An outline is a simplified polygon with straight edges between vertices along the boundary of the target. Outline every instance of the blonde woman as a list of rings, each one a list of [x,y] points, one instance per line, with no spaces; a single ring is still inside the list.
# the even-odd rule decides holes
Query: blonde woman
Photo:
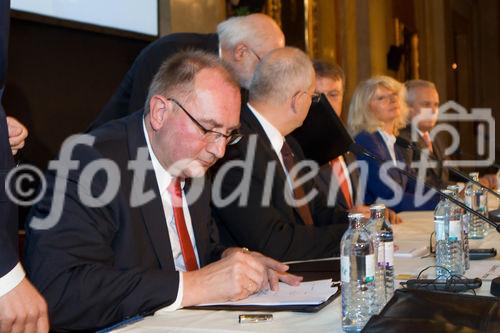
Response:
[[[355,136],[355,141],[375,156],[389,164],[387,170],[381,170],[381,164],[362,155],[357,156],[358,160],[364,161],[368,164],[369,170],[365,196],[365,203],[370,204],[378,200],[386,203],[387,206],[398,212],[406,210],[429,210],[434,209],[439,197],[433,196],[424,202],[415,203],[415,183],[396,169],[398,167],[410,170],[405,163],[405,151],[395,144],[399,130],[405,127],[408,111],[405,102],[405,89],[403,84],[387,76],[376,76],[360,83],[354,92],[349,111],[348,124]],[[401,200],[391,200],[400,196]],[[382,179],[386,173],[388,179]]]

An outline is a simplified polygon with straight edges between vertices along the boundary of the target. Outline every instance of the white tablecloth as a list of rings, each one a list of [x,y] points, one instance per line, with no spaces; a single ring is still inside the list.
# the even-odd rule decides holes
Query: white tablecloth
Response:
[[[174,312],[158,314],[126,327],[116,330],[120,332],[190,332],[210,333],[249,332],[291,332],[295,333],[326,332],[341,332],[341,313],[340,296],[329,305],[317,313],[274,312],[273,321],[269,322],[249,324],[238,324],[238,316],[241,312],[233,311],[178,310]],[[407,212],[400,214],[405,222],[394,227],[395,240],[396,244],[408,241],[418,241],[428,245],[430,235],[433,230],[433,212]],[[434,263],[434,258],[423,258],[407,259],[395,258],[395,265],[396,274],[405,273],[417,274],[420,270]],[[491,232],[484,240],[477,240],[471,241],[471,248],[489,248],[494,247],[500,250],[500,235],[495,232]],[[489,295],[489,282],[483,280],[483,285],[478,294]],[[471,261],[472,268],[477,265],[478,261]],[[431,268],[429,273],[434,273]],[[498,255],[496,259],[500,259]]]

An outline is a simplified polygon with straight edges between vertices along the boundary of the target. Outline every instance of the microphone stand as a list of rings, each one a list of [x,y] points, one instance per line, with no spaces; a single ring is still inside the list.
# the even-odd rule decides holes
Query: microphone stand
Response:
[[[419,180],[418,178],[411,173],[403,169],[395,168],[400,172],[416,182],[421,181],[426,188],[434,191],[438,193],[466,211],[472,214],[492,226],[500,233],[500,224],[497,224],[485,216],[477,212],[466,205],[460,201],[436,188],[435,188],[424,181]],[[362,146],[353,142],[350,146],[350,150],[357,155],[363,155],[381,164],[387,162],[375,156],[369,152]]]
[[[473,159],[478,159],[478,156],[473,154],[462,152],[464,151],[460,151],[459,154],[464,156],[465,157]],[[489,166],[499,169],[500,169],[500,165],[495,163],[493,163]]]
[[[461,171],[455,168],[450,166],[445,166],[455,174],[472,183],[487,191],[492,194],[498,198],[500,198],[500,194],[493,190],[481,184],[480,182],[476,181]],[[408,141],[400,137],[396,137],[396,144],[405,149],[412,149],[420,155],[422,151],[415,144]],[[433,161],[440,162],[440,161],[433,153],[429,153],[429,157],[432,157]]]

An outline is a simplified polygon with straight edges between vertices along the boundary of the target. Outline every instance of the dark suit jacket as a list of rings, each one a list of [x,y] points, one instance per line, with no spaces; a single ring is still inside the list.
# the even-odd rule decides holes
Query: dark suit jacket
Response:
[[[319,189],[327,199],[329,195],[336,195],[336,204],[342,208],[347,209],[347,201],[339,187],[337,177],[333,174],[333,170],[331,164],[327,163],[321,167],[316,178],[316,183]],[[353,169],[349,174],[349,176],[352,188],[352,196],[353,204],[356,205],[357,203],[357,192],[359,177],[359,173],[357,169]],[[357,160],[354,154],[350,152],[348,152],[342,155],[348,167]],[[334,188],[334,187],[338,189],[338,193],[334,193],[330,194],[331,187]]]
[[[403,192],[401,201],[397,204],[387,206],[397,212],[417,210],[433,210],[439,200],[438,195],[433,195],[431,199],[420,205],[416,205],[415,200],[415,182],[409,179],[395,168],[389,168],[388,173],[389,177],[399,185]],[[381,167],[379,163],[363,155],[359,155],[357,160],[364,161],[368,166],[368,177],[364,202],[369,205],[380,199],[383,201],[394,197],[394,187],[386,185],[382,180],[379,173]],[[381,160],[390,161],[391,157],[388,149],[382,137],[378,131],[371,133],[364,131],[356,135],[355,141]],[[405,170],[411,171],[405,162],[403,150],[397,144],[395,147],[396,157],[398,161],[405,163]]]
[[[277,155],[272,148],[271,144],[261,125],[246,106],[241,112],[241,131],[245,136],[238,144],[228,147],[225,156],[220,164],[245,159],[251,134],[257,134],[255,158],[252,168],[248,194],[248,204],[241,206],[237,200],[223,207],[215,208],[219,218],[219,229],[223,230],[224,239],[229,238],[237,244],[265,254],[279,260],[292,260],[329,257],[338,254],[340,240],[347,226],[347,212],[334,208],[328,208],[323,197],[319,195],[309,204],[316,226],[306,226],[299,215],[297,210],[288,204],[285,198],[284,189],[288,186],[285,174]],[[233,192],[243,178],[242,168],[232,167],[223,178],[221,187],[222,199],[226,197]],[[300,146],[290,137],[286,139],[295,153],[296,160],[300,161],[304,159]],[[268,186],[269,204],[262,204],[266,190],[266,170],[270,162],[274,164],[274,174],[269,172]],[[304,189],[306,194],[315,188],[315,181],[309,181],[304,184]],[[216,178],[221,176],[220,171]]]
[[[47,230],[36,230],[28,227],[26,260],[29,276],[48,302],[51,327],[56,330],[91,330],[109,325],[125,318],[171,304],[177,297],[179,274],[175,270],[167,228],[155,175],[150,161],[143,188],[135,189],[134,196],[140,191],[154,193],[154,199],[139,207],[133,207],[130,200],[133,175],[127,168],[128,160],[135,160],[138,148],[147,146],[143,132],[142,111],[109,123],[90,133],[96,138],[93,146],[77,145],[71,157],[80,164],[77,170],[71,170],[66,180],[67,185],[62,214],[56,226]],[[189,207],[201,266],[219,259],[223,248],[219,246],[217,228],[211,219],[209,190],[209,186],[203,188],[199,199]],[[106,206],[94,208],[85,206],[79,196],[78,191],[96,197],[101,194],[108,179],[102,170],[96,174],[89,188],[84,186],[79,179],[86,165],[104,157],[117,163],[121,176],[120,187],[116,196]],[[32,209],[29,222],[33,216],[45,217],[51,208],[56,174],[50,169],[47,175],[48,190],[43,200]],[[136,180],[140,180],[141,174],[136,174]],[[112,180],[118,181],[114,172]]]
[[[135,60],[132,66],[126,74],[119,86],[117,90],[92,124],[91,130],[111,120],[118,119],[134,112],[144,107],[146,100],[149,87],[154,76],[164,61],[179,51],[191,49],[198,49],[217,54],[218,52],[218,38],[217,34],[174,33],[160,38],[146,47]]]
[[[14,166],[14,162],[8,138],[8,129],[6,121],[6,115],[2,106],[1,101],[6,79],[7,59],[7,50],[9,26],[9,15],[10,1],[1,1],[0,4],[0,215],[0,277],[10,272],[19,261],[18,256],[17,233],[18,225],[17,206],[8,199],[5,190],[5,182],[7,174]]]
[[[436,168],[428,168],[426,175],[426,182],[438,188],[443,188],[450,184],[449,177],[448,169],[443,167],[442,162],[448,158],[444,153],[445,147],[440,136],[436,136],[436,137],[432,144],[433,148],[433,154],[439,163]],[[409,125],[400,131],[399,136],[412,143],[411,136],[411,125]],[[410,149],[406,149],[405,153],[410,161],[416,161],[420,160],[420,154]],[[418,139],[415,143],[420,150],[426,149],[427,147],[424,141],[420,135],[418,135]]]

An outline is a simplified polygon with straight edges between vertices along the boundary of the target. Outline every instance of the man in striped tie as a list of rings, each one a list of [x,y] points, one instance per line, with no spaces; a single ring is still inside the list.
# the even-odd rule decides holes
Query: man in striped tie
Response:
[[[457,181],[463,181],[462,178],[449,173],[448,168],[443,167],[443,161],[451,159],[445,153],[447,147],[444,138],[440,135],[436,135],[432,140],[430,134],[437,123],[439,114],[439,95],[436,87],[434,83],[426,80],[410,80],[405,83],[407,91],[406,101],[408,105],[410,113],[410,118],[407,127],[401,130],[399,135],[407,141],[413,141],[412,135],[412,131],[417,132],[417,140],[414,142],[419,150],[428,150],[431,156],[438,161],[437,166],[433,168],[429,168],[426,173],[426,181],[436,187],[442,188]],[[486,173],[478,180],[485,186],[496,190],[498,186],[498,179],[495,173]],[[419,114],[420,116],[425,109],[429,116],[419,121],[418,124],[414,121]],[[421,157],[418,153],[407,158],[417,160]],[[473,158],[476,156],[466,156],[466,159]]]
[[[369,207],[358,203],[356,195],[359,185],[359,172],[353,165],[356,161],[356,157],[350,151],[333,159],[327,164],[321,167],[317,179],[318,188],[327,196],[331,194],[331,189],[339,191],[333,194],[338,205],[351,212],[359,212],[369,216]],[[343,70],[339,65],[316,59],[313,63],[316,75],[316,92],[324,94],[338,117],[340,118],[343,110],[343,100],[345,84],[345,75]],[[400,217],[392,210],[386,209],[387,218],[394,224],[401,223]]]

